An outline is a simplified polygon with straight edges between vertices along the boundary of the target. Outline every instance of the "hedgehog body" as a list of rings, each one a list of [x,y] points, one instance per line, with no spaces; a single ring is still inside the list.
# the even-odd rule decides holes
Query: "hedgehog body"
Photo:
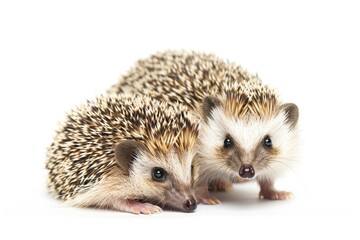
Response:
[[[71,205],[82,206],[93,206],[135,213],[150,213],[162,210],[156,204],[190,212],[196,208],[196,203],[193,196],[191,182],[191,167],[195,144],[198,132],[198,120],[192,117],[185,107],[179,104],[164,103],[147,97],[119,96],[101,96],[95,101],[90,101],[68,114],[66,119],[61,125],[48,151],[46,166],[49,172],[49,188],[56,197]]]
[[[227,186],[229,181],[256,179],[260,186],[260,197],[271,199],[287,199],[291,193],[275,190],[273,186],[275,178],[285,169],[290,167],[296,160],[298,133],[297,129],[298,109],[296,105],[291,103],[283,104],[275,91],[263,83],[257,75],[251,74],[238,65],[224,61],[212,55],[193,52],[173,51],[167,51],[155,54],[145,60],[141,60],[108,91],[117,94],[125,92],[140,95],[144,94],[156,99],[160,99],[170,102],[179,102],[189,107],[197,117],[202,119],[200,131],[198,152],[200,169],[200,175],[197,181],[198,189],[197,196],[201,202],[209,204],[218,203],[217,199],[211,198],[208,194],[206,186],[220,185]]]
[[[117,94],[130,93],[140,95],[147,95],[153,98],[170,102],[179,102],[187,106],[193,110],[197,110],[201,108],[201,103],[206,96],[216,96],[223,95],[225,98],[227,93],[231,94],[235,83],[237,88],[251,88],[251,86],[243,85],[247,82],[251,82],[251,84],[262,84],[257,75],[253,75],[246,71],[241,67],[234,64],[225,62],[212,55],[193,52],[175,51],[159,52],[153,55],[149,58],[143,60],[139,60],[134,67],[115,84],[108,92]]]

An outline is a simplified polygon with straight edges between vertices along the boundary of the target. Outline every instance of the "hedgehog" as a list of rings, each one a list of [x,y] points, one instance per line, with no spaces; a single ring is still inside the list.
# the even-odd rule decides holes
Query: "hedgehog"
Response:
[[[46,167],[48,171],[48,181],[49,189],[55,197],[62,200],[70,206],[104,208],[138,214],[149,214],[159,212],[165,207],[175,210],[190,212],[194,211],[197,207],[192,184],[192,160],[196,152],[195,149],[198,132],[199,121],[189,113],[188,109],[180,104],[167,103],[146,97],[139,97],[119,95],[113,96],[101,96],[78,107],[71,111],[60,125],[53,142],[48,149]]]
[[[197,118],[201,119],[198,143],[198,153],[195,162],[200,165],[199,177],[196,181],[196,196],[199,202],[206,204],[218,204],[219,200],[209,195],[209,187],[221,190],[229,190],[234,182],[255,180],[259,183],[260,189],[259,197],[272,200],[281,199],[287,199],[293,195],[289,192],[276,190],[273,181],[296,162],[299,135],[297,125],[299,113],[297,105],[293,103],[283,103],[275,90],[264,84],[257,74],[251,74],[240,66],[221,59],[211,54],[181,51],[166,51],[157,53],[144,60],[139,60],[134,67],[121,77],[117,84],[113,85],[108,92],[116,94],[129,93],[140,95],[147,95],[155,99],[160,99],[169,102],[178,102],[188,107]]]

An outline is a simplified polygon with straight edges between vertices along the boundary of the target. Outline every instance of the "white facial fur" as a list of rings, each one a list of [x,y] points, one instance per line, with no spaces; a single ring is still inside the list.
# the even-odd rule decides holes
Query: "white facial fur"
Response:
[[[174,194],[179,196],[182,199],[191,198],[190,190],[192,178],[191,177],[191,168],[192,160],[194,156],[194,152],[187,152],[181,156],[174,150],[172,150],[165,156],[157,156],[155,157],[146,152],[143,152],[136,157],[139,158],[134,161],[130,169],[130,181],[134,187],[139,191],[139,196],[142,196],[160,201],[169,201],[169,199],[165,199],[164,191],[170,191]],[[156,167],[163,168],[167,174],[167,180],[163,183],[154,181],[152,178],[152,170]]]
[[[289,169],[296,160],[296,151],[298,147],[298,133],[296,128],[291,128],[290,124],[286,124],[286,117],[283,110],[278,114],[268,118],[262,119],[253,117],[246,121],[238,118],[230,118],[225,115],[221,108],[214,108],[212,113],[206,124],[201,127],[199,139],[200,139],[200,147],[199,152],[202,158],[203,164],[202,173],[207,176],[209,180],[219,178],[226,176],[231,177],[235,177],[239,176],[239,169],[241,164],[245,163],[252,164],[255,169],[255,177],[262,178],[260,177],[272,178],[281,174],[284,170]],[[242,159],[238,159],[237,168],[224,167],[226,164],[226,159],[220,159],[217,150],[223,146],[227,133],[231,136],[236,145],[241,147],[245,154]],[[260,167],[257,163],[255,150],[262,142],[266,135],[270,136],[274,148],[278,150],[277,154],[266,159],[261,159],[268,162],[268,168]]]

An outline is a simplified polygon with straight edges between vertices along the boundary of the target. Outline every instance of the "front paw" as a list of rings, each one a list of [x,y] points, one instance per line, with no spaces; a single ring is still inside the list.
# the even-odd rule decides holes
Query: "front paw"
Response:
[[[199,195],[196,197],[197,203],[201,203],[207,205],[216,205],[221,203],[222,202],[218,199],[214,197],[211,197],[208,193],[204,194],[206,193]]]
[[[120,200],[115,203],[114,204],[114,209],[120,211],[126,212],[134,214],[147,214],[145,215],[151,214],[158,213],[162,211],[162,209],[158,206],[148,203],[143,203],[132,200]]]
[[[209,197],[205,198],[199,198],[198,201],[199,202],[206,205],[216,205],[221,203],[222,202],[218,199],[214,197]]]
[[[244,183],[252,180],[250,179],[241,178],[239,175],[238,177],[237,177],[233,179],[233,183]]]
[[[286,200],[292,198],[293,198],[293,194],[291,192],[281,191],[271,190],[267,190],[269,191],[260,191],[259,196],[260,199],[277,200]]]
[[[220,180],[213,182],[210,184],[209,185],[209,190],[215,192],[227,192],[231,190],[232,188],[232,183],[228,181],[223,180]]]

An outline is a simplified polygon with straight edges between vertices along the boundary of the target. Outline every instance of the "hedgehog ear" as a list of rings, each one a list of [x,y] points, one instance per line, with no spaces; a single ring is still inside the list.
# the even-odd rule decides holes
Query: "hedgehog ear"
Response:
[[[282,110],[285,114],[286,118],[286,123],[289,124],[290,124],[291,128],[294,128],[297,124],[299,116],[299,110],[296,104],[292,103],[286,103],[281,106],[281,112]]]
[[[115,155],[117,162],[118,165],[124,170],[128,171],[137,154],[142,150],[146,150],[142,143],[139,142],[134,140],[127,140],[120,142],[116,147],[115,151]]]
[[[204,98],[202,102],[202,116],[206,123],[211,116],[212,111],[217,107],[222,106],[222,104],[221,100],[215,97],[211,96],[208,96]]]

